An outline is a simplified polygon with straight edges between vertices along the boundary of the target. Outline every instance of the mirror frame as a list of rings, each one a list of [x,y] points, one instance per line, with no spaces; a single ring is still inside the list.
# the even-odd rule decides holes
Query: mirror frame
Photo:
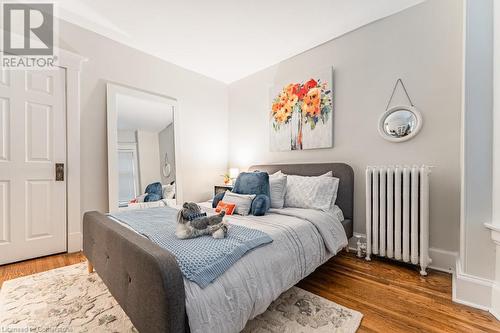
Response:
[[[378,130],[380,135],[385,139],[392,142],[402,142],[407,141],[411,139],[417,135],[420,131],[423,125],[423,118],[419,110],[413,106],[398,105],[390,108],[381,115],[379,119],[378,126]],[[408,111],[414,114],[416,118],[416,126],[414,130],[408,135],[400,138],[396,138],[391,136],[386,133],[384,127],[384,123],[387,117],[392,114],[401,110]]]
[[[157,97],[158,99],[167,100],[171,104],[173,109],[174,129],[176,181],[176,203],[182,202],[182,175],[180,161],[180,118],[178,105],[178,101],[171,97],[132,87],[111,82],[106,83],[106,100],[107,122],[108,176],[108,212],[118,211],[119,207],[118,200],[118,177],[117,173],[111,170],[117,170],[117,163],[118,157],[116,153],[117,149],[117,118],[116,101],[115,97],[117,93],[128,93],[137,96]]]

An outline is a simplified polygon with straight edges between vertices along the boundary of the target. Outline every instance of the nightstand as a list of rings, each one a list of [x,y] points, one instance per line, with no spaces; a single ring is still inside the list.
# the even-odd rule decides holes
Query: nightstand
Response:
[[[220,193],[222,193],[228,190],[231,191],[233,189],[233,185],[215,185],[214,188],[214,195],[216,195]]]

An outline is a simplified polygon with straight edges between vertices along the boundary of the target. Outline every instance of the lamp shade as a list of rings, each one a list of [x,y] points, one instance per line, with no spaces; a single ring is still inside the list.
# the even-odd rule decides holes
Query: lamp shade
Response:
[[[239,173],[239,169],[237,168],[230,168],[229,171],[229,177],[232,179],[234,179],[238,177]]]

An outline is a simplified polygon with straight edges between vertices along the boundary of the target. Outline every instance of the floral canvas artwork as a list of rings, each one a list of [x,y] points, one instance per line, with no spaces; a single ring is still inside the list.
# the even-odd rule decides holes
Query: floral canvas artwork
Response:
[[[284,85],[273,88],[271,92],[270,132],[270,147],[272,151],[282,151],[327,148],[332,147],[332,141],[333,133],[332,124],[333,102],[332,72],[331,69],[319,75],[309,77],[301,82],[290,82]]]

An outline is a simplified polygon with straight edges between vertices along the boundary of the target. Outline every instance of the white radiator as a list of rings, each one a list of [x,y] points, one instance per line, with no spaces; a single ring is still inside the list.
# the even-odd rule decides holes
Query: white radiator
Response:
[[[366,260],[370,260],[371,254],[394,259],[421,266],[420,275],[427,275],[426,268],[431,262],[429,255],[429,182],[430,166],[406,166],[384,167],[377,166],[366,168],[366,233],[367,237]]]

